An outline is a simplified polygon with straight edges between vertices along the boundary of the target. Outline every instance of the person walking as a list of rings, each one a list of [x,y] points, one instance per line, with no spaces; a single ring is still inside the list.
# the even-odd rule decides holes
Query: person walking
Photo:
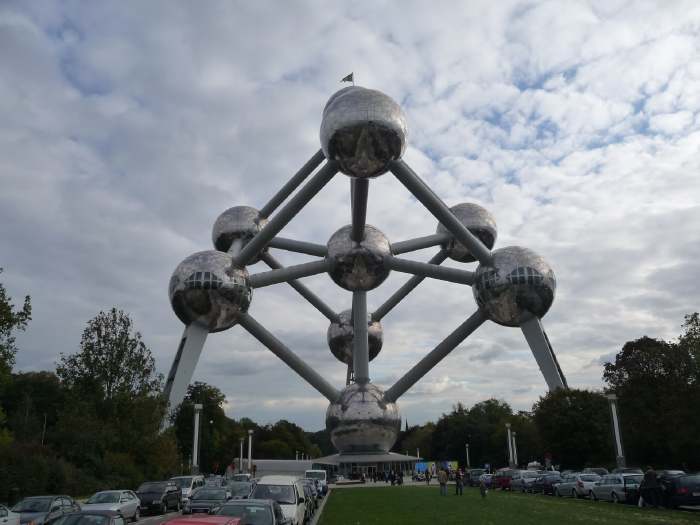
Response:
[[[484,479],[480,479],[479,482],[479,488],[482,499],[485,498],[488,492]]]
[[[447,472],[443,469],[440,469],[439,473],[438,474],[438,480],[440,487],[440,495],[442,495],[446,496],[447,494],[447,486],[448,476]]]
[[[643,479],[643,488],[641,491],[644,502],[656,508],[660,505],[660,492],[661,492],[657,474],[652,466],[648,466]]]
[[[431,474],[430,470],[427,470],[425,475],[426,485],[430,485],[431,475]]]
[[[462,472],[458,469],[455,474],[456,490],[455,495],[463,495],[464,479]]]

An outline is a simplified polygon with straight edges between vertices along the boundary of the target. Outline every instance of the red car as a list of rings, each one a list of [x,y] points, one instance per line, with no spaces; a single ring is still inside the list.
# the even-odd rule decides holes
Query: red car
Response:
[[[511,486],[511,481],[515,470],[508,468],[503,468],[496,471],[492,479],[492,488],[497,489],[506,490],[510,490]]]
[[[222,515],[200,515],[183,516],[179,516],[164,523],[164,525],[240,525],[240,518],[236,518]]]

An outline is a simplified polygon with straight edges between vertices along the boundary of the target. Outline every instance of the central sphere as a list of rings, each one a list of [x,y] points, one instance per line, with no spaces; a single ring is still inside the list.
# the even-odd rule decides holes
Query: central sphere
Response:
[[[326,415],[326,428],[329,432],[332,443],[341,454],[370,453],[387,453],[395,443],[401,426],[401,419],[396,403],[385,402],[383,390],[372,384],[354,384],[350,385],[343,390],[338,401],[329,405]]]
[[[340,320],[331,322],[327,332],[327,340],[332,353],[338,360],[349,365],[353,363],[353,342],[354,330],[351,310],[344,310],[338,316]],[[369,360],[371,361],[377,356],[381,349],[383,342],[383,334],[381,325],[379,321],[373,321],[368,313],[368,326]]]
[[[542,318],[553,304],[556,288],[556,279],[553,271],[547,262],[533,251],[525,248],[513,246],[499,249],[492,252],[493,266],[478,265],[476,272],[473,291],[477,304],[487,315],[489,319],[501,325],[515,327],[534,317]]]
[[[215,248],[220,251],[224,252],[228,252],[234,240],[242,240],[241,248],[246,244],[267,224],[268,220],[260,215],[260,212],[255,208],[247,206],[235,206],[224,211],[215,221],[212,231],[212,240]],[[259,261],[260,254],[259,253],[251,263]]]
[[[381,92],[352,85],[337,92],[329,99],[324,109],[320,133],[322,149],[327,159],[338,161],[341,172],[348,175],[361,178],[375,177],[386,172],[390,161],[401,158],[405,148],[407,129],[406,119],[402,109],[393,99]]]
[[[252,299],[252,290],[246,268],[232,268],[232,258],[229,254],[218,251],[210,250],[196,253],[188,257],[177,266],[170,280],[169,295],[172,307],[179,319],[185,324],[197,323],[208,327],[210,332],[223,331],[235,325],[241,314],[246,312]]]
[[[384,258],[391,255],[391,249],[389,241],[381,231],[370,225],[365,225],[363,240],[359,244],[351,239],[352,226],[348,225],[335,232],[327,243],[328,259],[331,263],[329,274],[335,283],[348,291],[365,291],[373,289],[380,285],[388,276],[391,271],[384,266]]]
[[[459,221],[489,249],[494,246],[497,235],[497,229],[495,219],[489,211],[479,205],[472,203],[462,203],[449,208]],[[441,246],[450,258],[459,262],[472,262],[477,260],[465,246],[453,237]],[[437,233],[450,233],[441,222],[437,227]]]

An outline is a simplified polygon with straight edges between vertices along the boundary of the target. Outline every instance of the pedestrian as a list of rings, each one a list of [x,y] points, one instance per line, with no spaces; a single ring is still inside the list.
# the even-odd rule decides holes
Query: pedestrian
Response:
[[[442,495],[446,496],[447,494],[447,486],[448,476],[447,472],[443,469],[441,468],[438,474],[438,480],[440,487],[440,495]]]
[[[486,497],[488,492],[485,481],[483,478],[479,478],[479,488],[482,499]]]
[[[658,480],[657,474],[652,466],[648,466],[643,479],[642,485],[644,488],[640,490],[641,491],[644,502],[656,508],[660,505],[660,486]]]
[[[431,475],[430,471],[428,470],[427,469],[425,476],[426,484],[429,485],[430,485]]]
[[[455,495],[463,495],[464,479],[464,477],[461,471],[462,470],[457,470],[455,474],[456,490]]]

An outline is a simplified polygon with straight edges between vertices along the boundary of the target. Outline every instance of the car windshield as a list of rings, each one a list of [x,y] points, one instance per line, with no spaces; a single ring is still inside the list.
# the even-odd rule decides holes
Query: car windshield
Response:
[[[271,499],[281,504],[289,504],[296,505],[296,500],[292,486],[288,485],[257,485],[253,494],[253,498],[260,499]]]
[[[110,520],[109,516],[89,514],[74,514],[65,516],[52,523],[55,525],[108,525]]]
[[[599,481],[601,477],[595,474],[587,474],[585,475],[581,475],[580,477],[581,481],[592,482]]]
[[[640,474],[641,475],[630,475],[624,476],[624,483],[630,485],[639,485],[642,481],[644,476]]]
[[[173,478],[169,481],[171,481],[177,484],[180,488],[184,489],[185,488],[190,488],[190,487],[192,483],[192,477],[183,477],[179,478]]]
[[[225,490],[217,489],[219,490],[208,489],[204,489],[196,492],[192,498],[192,499],[197,500],[226,500],[226,494]]]
[[[120,492],[98,492],[88,499],[86,503],[89,504],[115,503],[118,503],[120,499]]]
[[[322,472],[306,471],[306,478],[322,480],[326,480],[326,472]]]
[[[236,496],[247,495],[251,492],[251,487],[252,487],[250,483],[242,482],[233,483],[229,484],[229,488],[232,496]]]
[[[680,482],[679,482],[681,486],[693,486],[699,484],[700,484],[700,474],[695,474],[691,475],[686,475],[680,478]]]
[[[12,509],[13,512],[23,512],[27,513],[32,512],[48,512],[53,498],[28,498],[21,501],[15,505]]]
[[[270,508],[266,506],[257,504],[228,504],[221,507],[215,514],[240,518],[241,525],[273,525],[272,514]]]
[[[166,483],[143,483],[137,490],[137,492],[145,493],[146,492],[164,492],[166,488]]]

